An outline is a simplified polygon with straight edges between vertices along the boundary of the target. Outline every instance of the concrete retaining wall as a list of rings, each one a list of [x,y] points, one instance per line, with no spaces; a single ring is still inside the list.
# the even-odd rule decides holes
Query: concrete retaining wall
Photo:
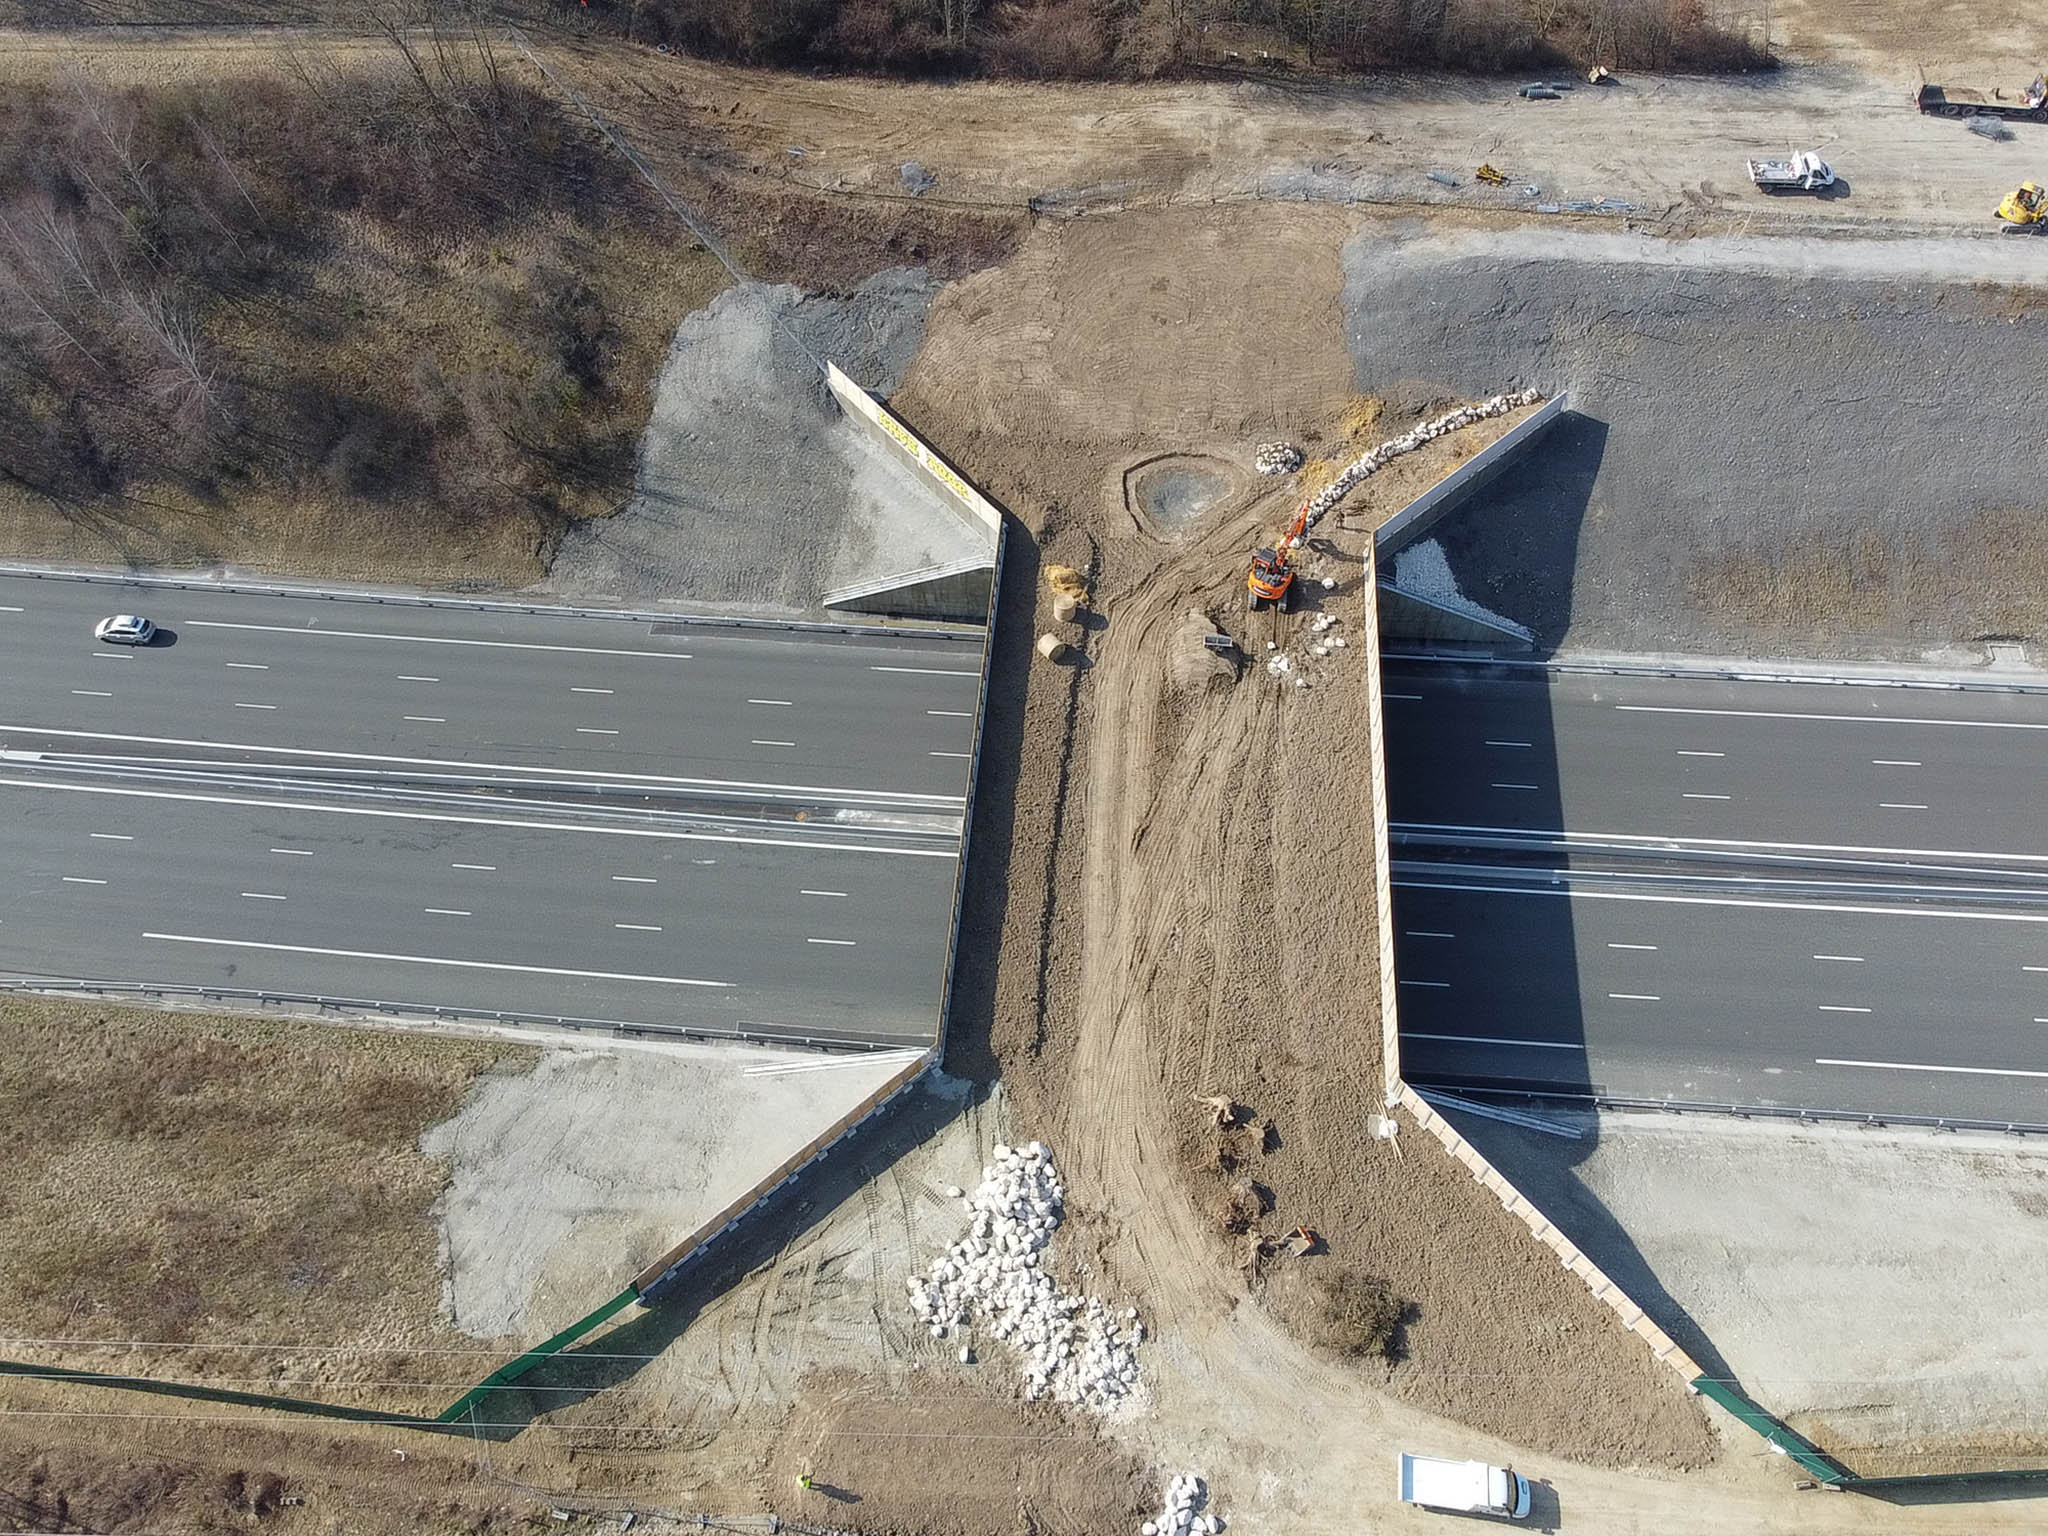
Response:
[[[827,363],[828,385],[847,412],[871,427],[878,438],[914,470],[936,483],[967,517],[985,527],[993,541],[1003,525],[1000,511],[896,417],[834,364]]]
[[[791,1181],[904,1091],[910,1088],[937,1059],[936,1049],[920,1056],[792,1155],[767,1176],[681,1240],[634,1277],[632,1283],[643,1305],[659,1305],[662,1291],[675,1283],[690,1263],[707,1251],[720,1237],[735,1229],[746,1215]]]
[[[1418,1127],[1428,1132],[1542,1242],[1614,1313],[1623,1326],[1644,1340],[1656,1358],[1678,1371],[1689,1388],[1703,1374],[1697,1364],[1615,1283],[1575,1246],[1440,1114],[1402,1080],[1390,876],[1390,844],[1385,785],[1385,745],[1378,604],[1367,597],[1364,619],[1371,663],[1366,694],[1376,918],[1374,940],[1377,948],[1386,1107],[1404,1109]],[[1377,558],[1386,548],[1377,541],[1366,553],[1366,593],[1378,593]]]
[[[1569,395],[1562,391],[1384,523],[1374,536],[1380,554],[1390,555],[1417,539],[1499,472],[1514,455],[1550,429],[1568,405]]]

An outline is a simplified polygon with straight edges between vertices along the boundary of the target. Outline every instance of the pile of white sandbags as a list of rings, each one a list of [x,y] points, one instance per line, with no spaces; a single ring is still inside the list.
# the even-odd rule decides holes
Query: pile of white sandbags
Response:
[[[1309,503],[1305,530],[1314,528],[1321,518],[1355,487],[1390,462],[1418,449],[1428,442],[1469,425],[1533,404],[1543,397],[1537,390],[1527,390],[1496,396],[1477,405],[1458,408],[1377,446],[1341,471],[1337,478]]]
[[[1291,473],[1299,469],[1303,462],[1303,455],[1300,449],[1291,444],[1283,442],[1260,444],[1255,451],[1254,468],[1257,475],[1268,476]]]
[[[1107,1410],[1134,1390],[1139,1379],[1134,1348],[1145,1332],[1132,1308],[1119,1320],[1101,1300],[1065,1295],[1041,1266],[1040,1257],[1062,1217],[1063,1190],[1047,1148],[1039,1141],[1017,1149],[998,1144],[979,1188],[963,1202],[972,1220],[968,1235],[952,1245],[924,1276],[908,1280],[911,1305],[936,1340],[978,1318],[1023,1356],[1027,1397]],[[973,1357],[963,1348],[963,1363]]]
[[[1203,1514],[1207,1504],[1207,1491],[1202,1479],[1190,1472],[1175,1476],[1168,1484],[1161,1513],[1155,1520],[1146,1521],[1140,1528],[1141,1536],[1216,1536],[1225,1528],[1222,1519],[1214,1514]]]

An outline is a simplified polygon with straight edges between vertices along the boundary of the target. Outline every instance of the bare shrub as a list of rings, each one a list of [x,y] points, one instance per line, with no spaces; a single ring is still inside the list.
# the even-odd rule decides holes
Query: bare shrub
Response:
[[[1388,1356],[1391,1351],[1409,1304],[1393,1292],[1385,1281],[1343,1264],[1318,1264],[1304,1275],[1303,1321],[1313,1342],[1344,1355],[1355,1357]]]

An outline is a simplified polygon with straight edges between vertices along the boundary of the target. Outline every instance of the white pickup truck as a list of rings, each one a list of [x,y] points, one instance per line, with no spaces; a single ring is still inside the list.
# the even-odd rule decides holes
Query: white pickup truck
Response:
[[[1402,1501],[1433,1509],[1464,1514],[1492,1515],[1520,1521],[1529,1515],[1532,1495],[1527,1479],[1514,1471],[1476,1461],[1453,1461],[1402,1453],[1399,1457],[1399,1491]]]
[[[1817,191],[1833,185],[1836,179],[1831,167],[1815,152],[1798,152],[1786,158],[1770,159],[1751,159],[1746,162],[1749,177],[1758,188],[1767,192],[1792,190]]]

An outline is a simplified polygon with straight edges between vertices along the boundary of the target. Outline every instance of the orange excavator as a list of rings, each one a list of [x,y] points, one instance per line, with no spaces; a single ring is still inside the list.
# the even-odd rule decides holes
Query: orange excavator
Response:
[[[1296,576],[1293,557],[1306,529],[1310,503],[1305,502],[1284,536],[1275,546],[1262,548],[1255,553],[1247,576],[1248,608],[1255,612],[1270,604],[1278,606],[1283,612],[1291,610]]]

